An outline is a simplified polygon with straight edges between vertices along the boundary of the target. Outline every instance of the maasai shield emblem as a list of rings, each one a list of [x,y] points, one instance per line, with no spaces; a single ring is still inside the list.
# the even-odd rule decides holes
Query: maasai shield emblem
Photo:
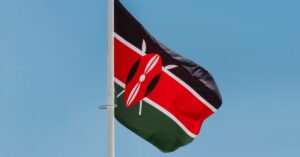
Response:
[[[162,69],[162,61],[160,55],[156,53],[150,53],[146,54],[146,45],[145,40],[143,40],[142,47],[142,51],[144,54],[144,56],[137,60],[133,66],[131,68],[129,73],[127,77],[125,89],[125,103],[124,103],[128,108],[138,104],[140,101],[140,106],[139,115],[141,115],[142,107],[142,102],[143,98],[147,96],[155,87],[159,80]]]

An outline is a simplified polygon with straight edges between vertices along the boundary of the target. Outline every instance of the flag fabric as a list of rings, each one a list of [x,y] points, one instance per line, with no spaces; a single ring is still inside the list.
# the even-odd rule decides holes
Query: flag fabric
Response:
[[[118,0],[115,0],[115,15],[114,19],[115,23],[114,44],[114,65],[115,93],[115,102],[117,106],[115,109],[115,117],[120,123],[164,152],[171,152],[182,146],[186,145],[192,141],[199,134],[202,123],[220,107],[222,102],[220,94],[213,77],[203,68],[194,62],[183,57],[169,49],[148,33],[144,28],[124,7]]]

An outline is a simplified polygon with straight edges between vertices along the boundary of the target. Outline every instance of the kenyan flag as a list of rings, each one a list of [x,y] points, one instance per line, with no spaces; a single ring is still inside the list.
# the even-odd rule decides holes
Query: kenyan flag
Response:
[[[115,109],[115,117],[119,122],[138,135],[151,143],[163,152],[170,152],[189,143],[199,134],[201,126],[204,120],[214,113],[221,105],[221,97],[213,78],[206,70],[193,62],[177,54],[166,47],[149,34],[137,20],[116,0],[115,3],[115,23],[114,46],[114,61],[115,93],[115,102],[117,106]]]

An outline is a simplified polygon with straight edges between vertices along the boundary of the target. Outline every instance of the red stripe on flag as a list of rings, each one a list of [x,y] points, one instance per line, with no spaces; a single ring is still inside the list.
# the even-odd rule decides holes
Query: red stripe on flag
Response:
[[[163,72],[159,81],[155,88],[147,97],[161,106],[174,115],[181,123],[185,125],[185,127],[193,133],[197,135],[199,133],[201,125],[204,119],[213,113],[210,109],[189,92],[185,87],[180,84],[175,80],[165,73]]]
[[[161,77],[158,83],[153,90],[147,97],[156,103],[169,112],[174,116],[191,132],[196,135],[199,133],[202,122],[209,116],[213,113],[205,104],[198,99],[189,91],[184,86],[179,83],[174,79],[164,72],[163,71]],[[121,81],[125,83],[128,74],[131,68],[138,59],[142,57],[142,56],[121,42],[117,39],[115,39],[115,73],[115,77]]]

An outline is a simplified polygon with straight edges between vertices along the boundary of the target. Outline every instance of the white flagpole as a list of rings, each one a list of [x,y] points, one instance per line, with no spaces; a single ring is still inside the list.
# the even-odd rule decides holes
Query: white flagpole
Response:
[[[107,148],[107,156],[109,157],[113,157],[115,156],[114,143],[114,110],[115,106],[114,99],[114,0],[108,0],[108,62],[108,79],[108,105],[107,110],[108,108],[108,132],[107,139],[108,137]]]

